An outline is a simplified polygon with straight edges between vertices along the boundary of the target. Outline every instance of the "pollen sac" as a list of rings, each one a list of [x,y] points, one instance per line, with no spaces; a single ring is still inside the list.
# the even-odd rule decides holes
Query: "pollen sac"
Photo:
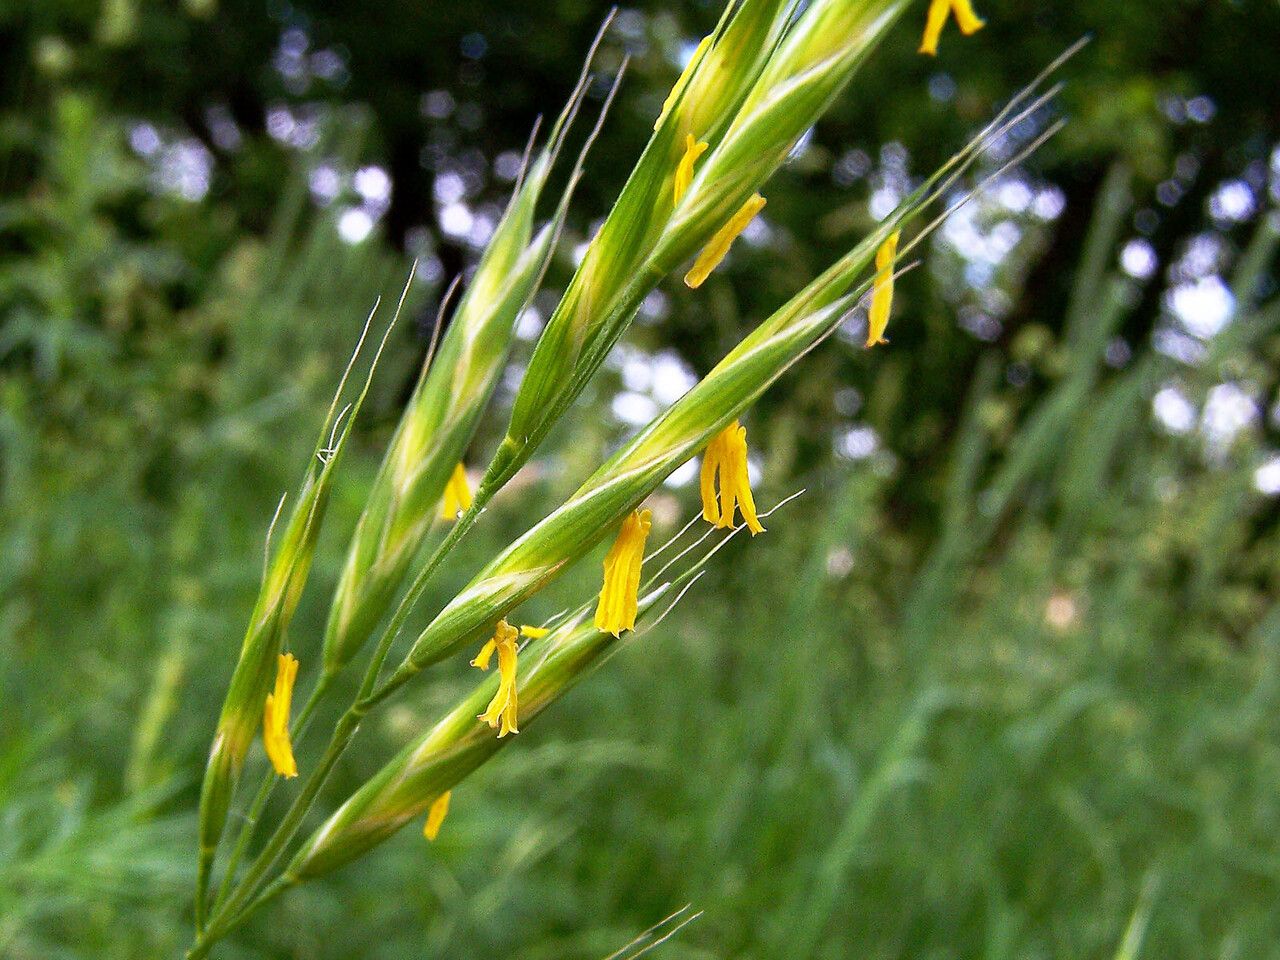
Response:
[[[740,509],[744,520],[753,536],[764,530],[758,519],[749,481],[747,458],[746,431],[736,420],[711,440],[704,453],[700,478],[700,486],[704,519],[718,528],[733,527],[735,509]],[[716,482],[718,474],[719,494],[717,499]]]
[[[503,619],[499,621],[493,638],[487,642],[472,664],[483,670],[488,668],[489,660],[493,653],[497,652],[499,672],[499,686],[486,711],[477,718],[498,730],[499,740],[510,733],[518,733],[518,714],[516,681],[517,677],[517,646],[518,632]]]
[[[451,798],[451,791],[445,791],[430,806],[423,831],[424,837],[429,841],[434,842],[437,838],[441,827],[447,815]]]
[[[594,620],[596,628],[617,636],[624,630],[634,629],[638,608],[638,592],[645,545],[651,526],[651,510],[634,510],[624,521],[618,536],[604,560],[604,577]]]
[[[265,750],[277,774],[287,778],[297,777],[298,771],[292,749],[289,730],[289,718],[292,692],[300,662],[289,653],[279,655],[277,676],[273,692],[267,696],[264,708],[263,737]]]
[[[877,271],[873,284],[872,300],[868,317],[868,333],[865,346],[869,348],[875,345],[888,343],[883,336],[888,324],[894,286],[894,263],[901,231],[894,231],[882,244],[877,252],[875,263]]]
[[[940,36],[950,14],[954,13],[960,30],[965,36],[972,35],[986,24],[974,11],[971,0],[932,0],[927,14],[925,30],[918,53],[936,56]]]
[[[766,204],[765,198],[759,194],[753,194],[733,215],[707,243],[684,278],[685,285],[694,289],[700,286],[724,259],[727,255],[733,243]]]
[[[457,515],[471,506],[473,501],[465,469],[462,463],[458,463],[455,467],[445,488],[441,504],[440,518],[446,520],[456,519]]]
[[[685,144],[685,151],[677,167],[673,180],[673,203],[678,205],[688,189],[692,181],[694,172],[694,166],[699,157],[710,147],[706,141],[698,141],[691,135],[686,135]]]

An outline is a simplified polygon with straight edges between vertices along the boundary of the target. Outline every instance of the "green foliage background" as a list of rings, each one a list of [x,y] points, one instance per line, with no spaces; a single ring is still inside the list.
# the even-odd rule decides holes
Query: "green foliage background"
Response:
[[[662,949],[671,957],[1261,957],[1279,952],[1280,621],[1273,457],[1280,313],[1275,279],[1280,11],[1263,1],[1047,5],[990,0],[979,36],[945,35],[937,62],[915,56],[916,35],[898,30],[769,191],[768,232],[697,293],[670,283],[626,344],[632,360],[675,355],[697,373],[860,235],[891,172],[928,172],[1043,65],[1085,31],[1095,40],[1064,72],[1066,131],[1035,156],[1017,181],[1056,208],[1044,217],[979,203],[979,234],[1013,222],[1018,238],[977,285],[965,244],[938,240],[900,287],[889,347],[865,353],[839,337],[791,374],[749,421],[765,505],[806,487],[755,542],[735,544],[660,629],[640,639],[459,791],[437,845],[409,831],[335,877],[291,893],[217,951],[221,957],[604,957],[686,902],[705,914]],[[264,531],[280,493],[296,484],[333,382],[376,295],[395,296],[414,255],[426,264],[343,471],[292,638],[307,671],[347,537],[426,346],[438,294],[477,250],[444,227],[443,174],[471,171],[466,203],[479,212],[506,192],[493,161],[523,144],[535,115],[558,109],[605,7],[594,3],[357,4],[10,0],[0,17],[0,375],[0,957],[177,957],[189,939],[195,792],[219,702],[256,589]],[[715,22],[716,6],[686,1],[628,7],[604,48],[604,69],[633,53],[629,79],[592,158],[550,289],[564,286],[573,252],[623,182],[686,48]],[[627,371],[609,368],[523,482],[503,495],[422,604],[421,622],[493,552],[572,490],[629,427],[610,412]],[[326,796],[340,799],[471,682],[462,663],[416,685],[360,737]],[[1181,330],[1172,295],[1211,277],[1229,295],[1230,323],[1204,342]],[[594,559],[530,611],[548,615],[596,588]],[[1250,414],[1221,442],[1212,412],[1225,384],[1248,398]],[[391,178],[390,200],[361,207],[349,174],[375,165]],[[673,530],[696,508],[687,486],[657,496],[657,523]],[[1197,416],[1186,429],[1152,417],[1153,398],[1172,388]],[[373,233],[351,245],[334,229],[341,210],[372,209]],[[323,206],[314,187],[319,166],[341,173],[339,196]],[[1221,205],[1225,185],[1243,185],[1252,201],[1238,216]],[[267,120],[284,109],[303,128],[293,143]],[[165,164],[200,155],[194,187]],[[486,454],[505,421],[493,415],[476,443]],[[1155,258],[1154,276],[1134,266],[1135,250]]]

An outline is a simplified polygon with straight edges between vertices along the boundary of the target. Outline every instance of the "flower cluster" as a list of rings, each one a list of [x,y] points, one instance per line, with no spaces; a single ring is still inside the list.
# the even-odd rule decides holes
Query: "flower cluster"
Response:
[[[224,705],[202,789],[194,959],[274,894],[351,860],[425,812],[424,837],[437,839],[457,785],[644,622],[676,602],[711,555],[741,530],[765,532],[751,486],[744,415],[787,370],[869,301],[866,347],[885,343],[899,261],[920,238],[899,249],[903,228],[950,188],[991,137],[1007,132],[1006,117],[1030,92],[1020,94],[1000,118],[912,193],[864,239],[761,323],[685,394],[620,447],[560,505],[499,552],[431,618],[387,677],[382,668],[423,586],[585,387],[655,286],[681,269],[688,288],[702,287],[765,205],[764,184],[906,10],[909,0],[816,0],[800,7],[782,0],[740,0],[699,45],[662,106],[652,137],[541,333],[514,399],[504,437],[474,488],[462,463],[510,351],[515,321],[536,292],[556,244],[586,148],[579,156],[549,224],[533,229],[541,194],[589,82],[589,65],[541,151],[529,151],[512,199],[396,429],[350,544],[329,613],[319,678],[296,720],[290,716],[299,661],[284,650],[285,633],[304,586],[335,467],[369,382],[343,419],[336,396],[299,498],[265,569],[262,590]],[[329,773],[367,715],[427,667],[479,644],[471,665],[488,674],[458,706],[386,764],[299,845],[296,836]],[[378,635],[357,694],[275,831],[242,875],[237,869],[276,777],[298,777],[294,750],[301,729],[336,677]],[[662,579],[684,550],[644,581],[647,545],[654,519],[644,502],[673,471],[701,455],[701,515],[721,541],[686,570]],[[606,542],[601,588],[594,599],[539,626],[513,626],[516,608]],[[229,859],[222,891],[210,898],[209,879],[242,765],[259,723],[270,768]],[[983,25],[967,0],[931,0],[921,52],[932,53],[949,15],[967,35]],[[440,545],[414,567],[433,523],[445,529]]]

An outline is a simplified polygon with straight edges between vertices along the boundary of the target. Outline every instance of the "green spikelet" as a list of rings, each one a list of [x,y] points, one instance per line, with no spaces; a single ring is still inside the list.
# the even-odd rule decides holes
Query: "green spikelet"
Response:
[[[285,883],[297,883],[330,871],[365,853],[411,820],[423,814],[438,795],[454,786],[514,738],[497,739],[490,728],[477,720],[497,688],[498,676],[490,676],[421,738],[405,748],[340,807],[301,847],[285,872]],[[530,642],[521,653],[518,692],[522,727],[585,676],[620,644],[617,637],[574,619],[541,638]],[[662,606],[659,601],[674,594],[669,584],[655,590],[641,601],[641,616],[652,615]]]
[[[221,711],[202,784],[198,827],[199,847],[196,916],[202,916],[209,873],[225,824],[230,803],[242,770],[244,758],[261,723],[263,707],[287,629],[307,581],[315,545],[322,524],[334,476],[352,426],[369,388],[368,378],[355,403],[339,414],[337,406],[351,368],[349,363],[327,415],[294,507],[264,571],[263,581]],[[385,341],[385,336],[368,373],[370,379]]]
[[[585,91],[587,71],[584,67],[582,80],[514,194],[457,309],[438,352],[424,370],[393,437],[352,540],[331,608],[325,637],[324,668],[327,675],[337,674],[361,648],[386,612],[430,528],[447,481],[464,455],[509,355],[516,321],[533,296],[554,249],[585,154],[580,157],[551,222],[534,233],[534,218],[546,181]]]
[[[540,339],[515,401],[506,437],[488,469],[483,484],[498,486],[524,464],[558,417],[578,395],[630,323],[644,297],[671,271],[703,246],[776,169],[801,135],[814,123],[905,7],[905,0],[818,0],[792,24],[773,0],[747,0],[725,18],[690,65],[612,211],[591,244]],[[711,144],[687,195],[675,207],[671,185],[684,149],[686,134]]]
[[[756,401],[786,370],[840,323],[870,288],[876,252],[884,240],[920,215],[975,158],[988,137],[1000,126],[994,123],[901,203],[898,209],[867,237],[751,333],[703,379],[614,454],[565,503],[504,550],[446,605],[415,641],[405,661],[386,686],[395,687],[426,666],[484,638],[497,619],[541,589],[574,561],[617,530],[618,524],[675,469],[701,451],[710,439]]]

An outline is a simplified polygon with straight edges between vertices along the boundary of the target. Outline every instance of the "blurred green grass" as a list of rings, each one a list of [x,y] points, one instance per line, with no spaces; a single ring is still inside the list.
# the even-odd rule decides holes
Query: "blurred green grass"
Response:
[[[853,464],[819,458],[764,477],[763,504],[807,488],[753,543],[736,543],[657,631],[641,638],[459,790],[436,845],[409,831],[335,878],[294,891],[218,951],[221,957],[603,957],[687,902],[705,914],[663,948],[667,957],[1258,957],[1278,954],[1280,609],[1274,505],[1253,488],[1257,438],[1246,435],[1224,460],[1207,462],[1197,436],[1166,437],[1148,419],[1152,392],[1172,376],[1197,396],[1228,375],[1273,386],[1277,302],[1254,303],[1259,279],[1275,258],[1274,220],[1262,220],[1232,279],[1237,314],[1200,365],[1186,370],[1145,347],[1120,371],[1103,362],[1112,332],[1141,302],[1111,266],[1131,204],[1123,166],[1104,186],[1061,318],[1062,370],[1029,399],[1010,397],[996,346],[978,362],[955,429],[939,440],[926,478],[885,450]],[[294,482],[335,375],[371,301],[402,283],[406,262],[378,245],[347,247],[306,211],[304,185],[294,180],[265,239],[185,219],[181,207],[151,206],[150,240],[102,214],[141,186],[142,172],[89,100],[61,100],[44,194],[5,211],[43,240],[0,274],[6,299],[0,509],[0,957],[176,957],[189,939],[195,784],[258,575],[262,536],[279,493]],[[531,481],[503,496],[424,603],[424,617],[490,553],[566,494],[615,439],[615,429],[594,415],[613,387],[603,382]],[[326,602],[417,347],[407,339],[376,387],[378,408],[339,487],[293,638],[305,665],[317,658]],[[327,796],[340,799],[472,679],[461,663],[414,690],[365,732]],[[909,410],[911,385],[889,349],[864,361],[882,365],[876,389]],[[803,370],[784,382],[769,445],[786,450],[797,425],[785,402],[804,391]],[[593,588],[595,561],[537,603],[548,614]],[[688,490],[659,497],[669,531],[696,509]],[[904,517],[903,484],[922,486],[931,512]]]

